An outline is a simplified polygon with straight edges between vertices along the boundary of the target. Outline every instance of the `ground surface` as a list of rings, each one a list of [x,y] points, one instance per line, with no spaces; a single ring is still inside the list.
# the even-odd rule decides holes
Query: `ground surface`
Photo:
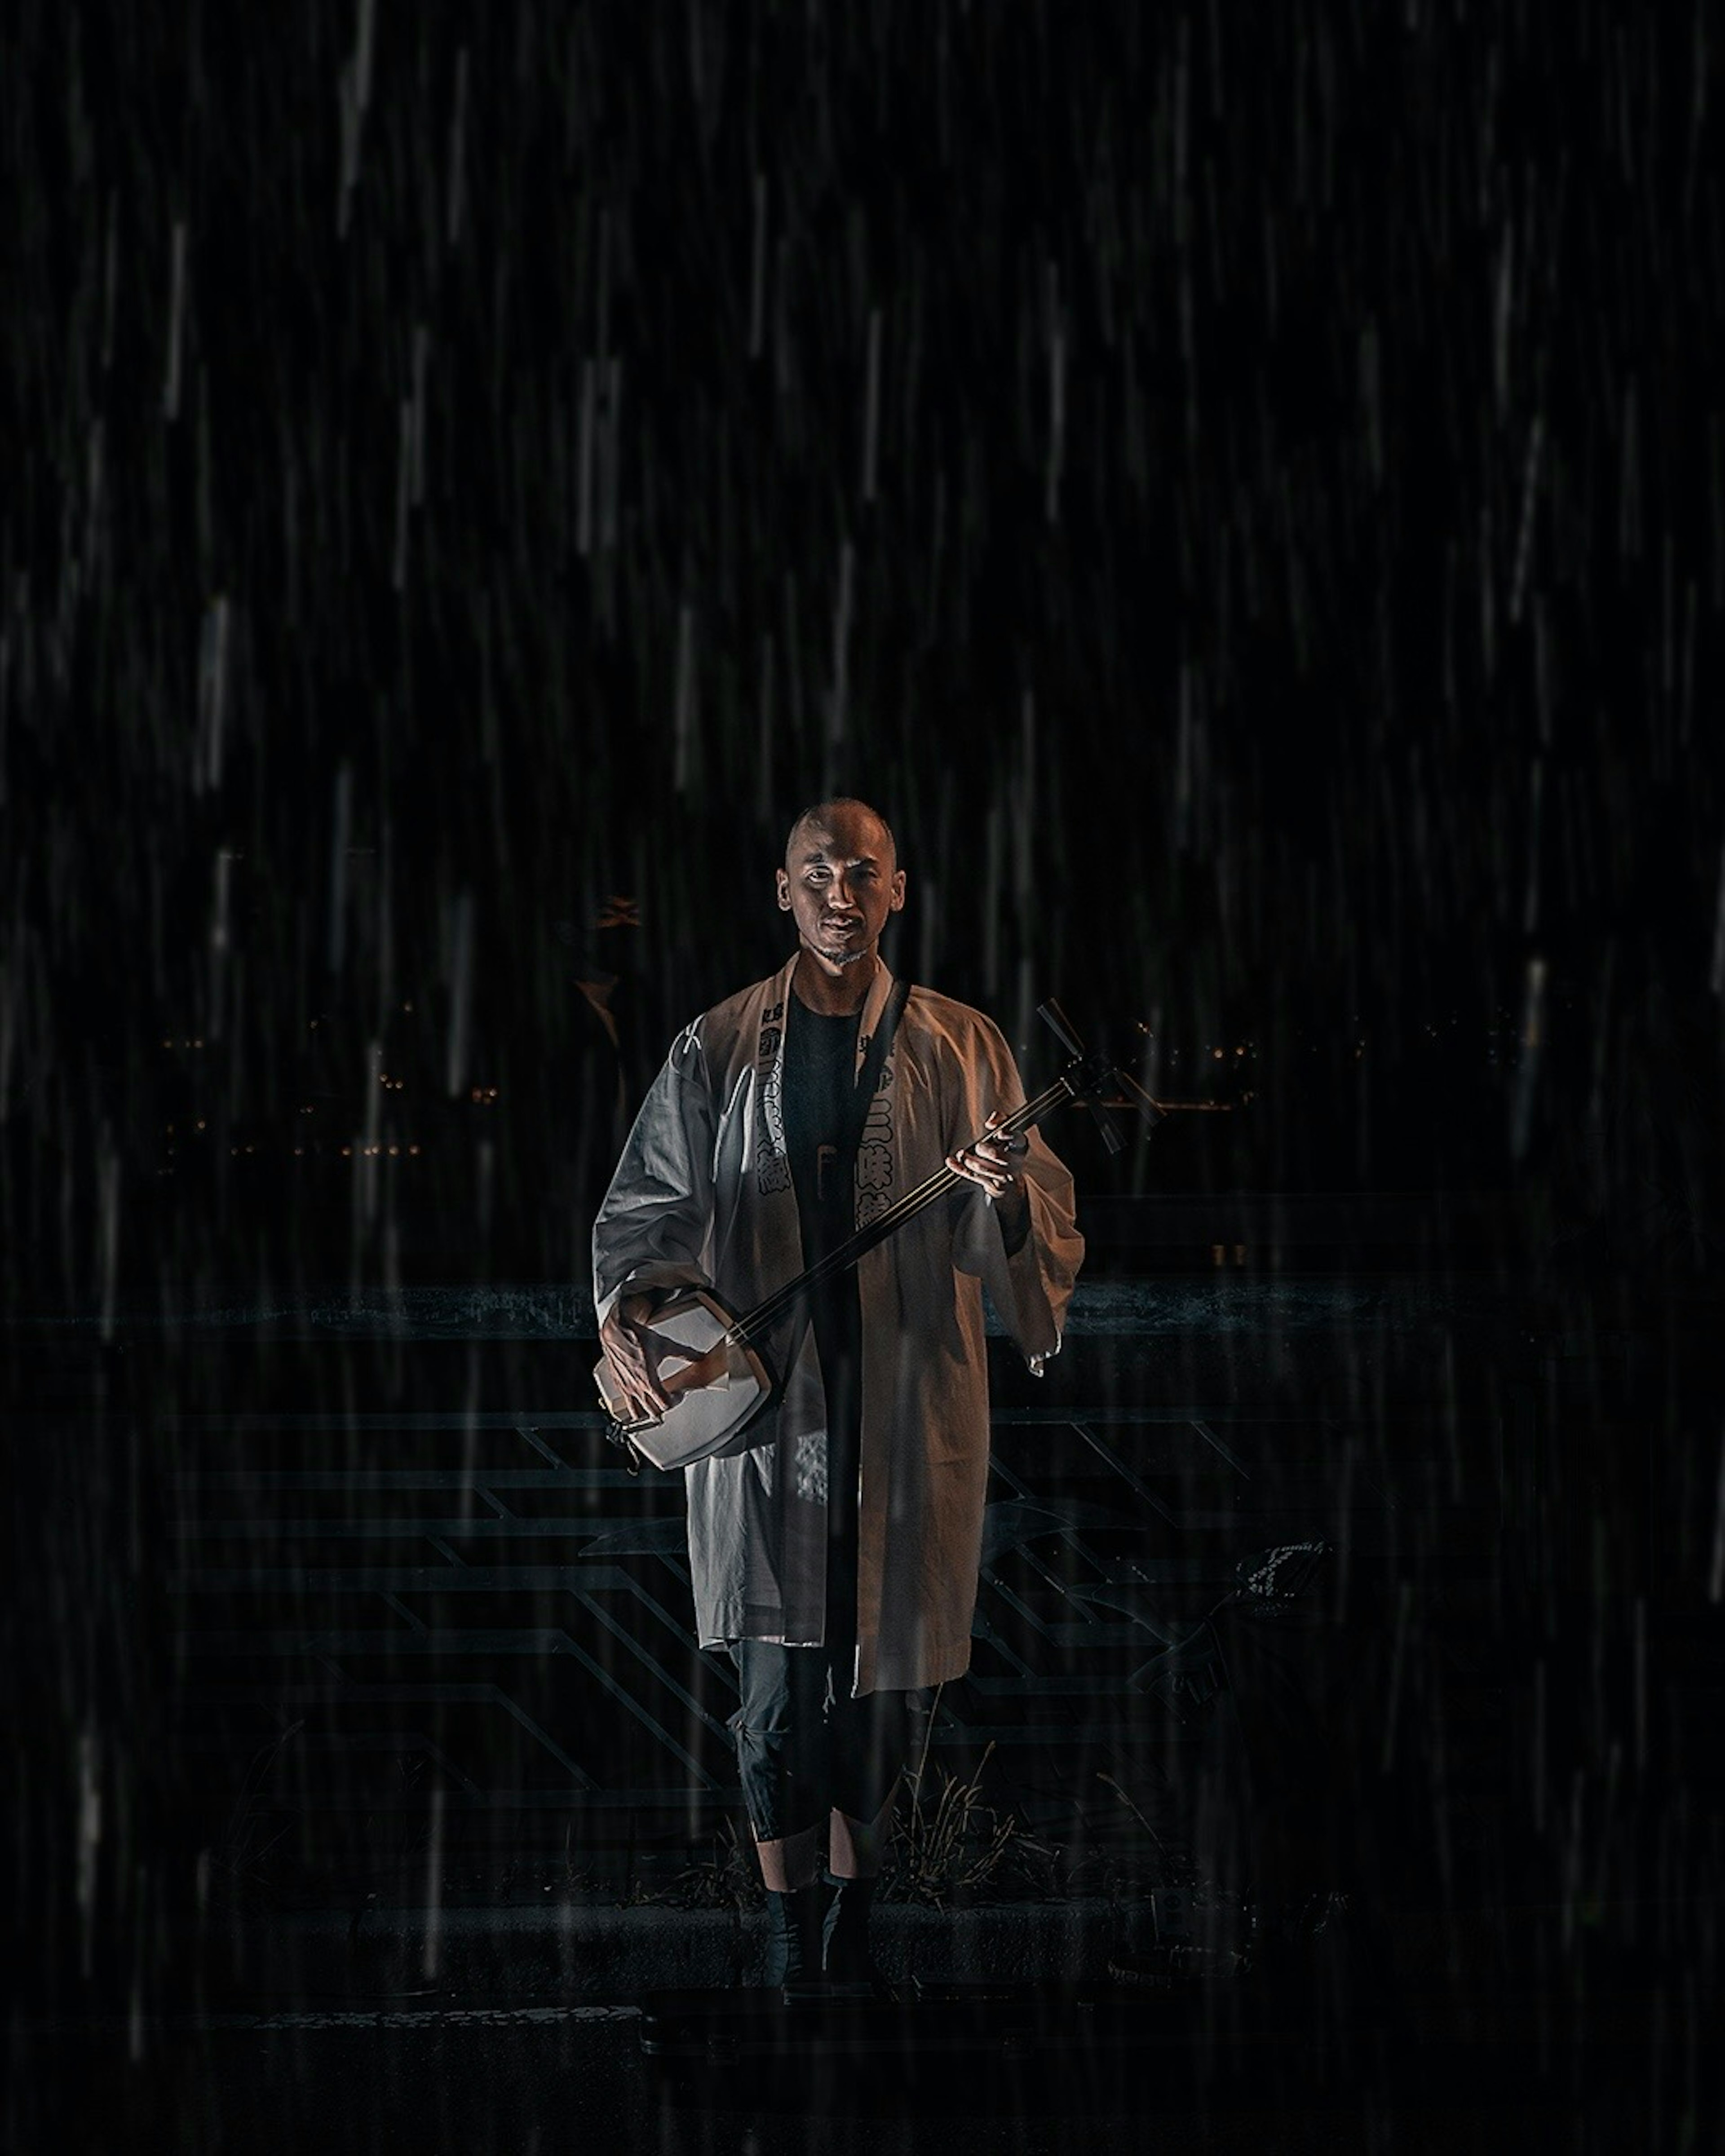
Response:
[[[1243,2077],[1219,2082],[1206,2104],[1132,2073],[1117,2080],[1042,2057],[954,2072],[944,2087],[908,2097],[880,2064],[761,2089],[711,2079],[681,2087],[641,2055],[634,2015],[590,2009],[514,2014],[285,2016],[248,2026],[172,2027],[146,2031],[143,2060],[132,2064],[125,2028],[37,2033],[25,2055],[46,2081],[59,2081],[67,2107],[46,2148],[172,2148],[187,2156],[313,2151],[511,2152],[654,2148],[677,2156],[778,2156],[817,2146],[838,2156],[960,2150],[1017,2156],[1108,2156],[1162,2145],[1200,2156],[1348,2150],[1641,2149],[1684,2145],[1681,2116],[1656,2139],[1643,2087],[1594,2086],[1584,2098],[1517,2087],[1486,2060],[1471,2089],[1458,2074],[1438,2096],[1280,2099]]]

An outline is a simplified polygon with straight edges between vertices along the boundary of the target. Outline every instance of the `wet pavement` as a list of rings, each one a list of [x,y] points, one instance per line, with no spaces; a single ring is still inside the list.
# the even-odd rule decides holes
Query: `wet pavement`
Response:
[[[1680,2087],[1657,2096],[1632,2051],[1593,2067],[1580,2087],[1537,2066],[1537,2050],[1485,2044],[1404,2059],[1397,2069],[1309,2087],[1312,2061],[1288,2055],[1219,2061],[1202,2082],[1145,2055],[1086,2056],[1078,2049],[937,2061],[919,2077],[891,2057],[821,2058],[798,2071],[728,2066],[685,2073],[643,2056],[632,2008],[371,2013],[340,2011],[36,2031],[10,2047],[54,2123],[12,2142],[18,2148],[279,2152],[510,2152],[638,2148],[772,2156],[815,2148],[834,2152],[1092,2152],[1097,2156],[1158,2146],[1196,2152],[1486,2149],[1614,2150],[1716,2147]]]
[[[1241,2023],[1238,1987],[1219,2005],[1213,2036],[1101,2012],[1070,1987],[1102,1982],[1134,1911],[1116,1900],[882,1912],[891,1971],[1069,1984],[1030,2032],[928,2056],[904,2034],[861,2054],[841,2031],[806,2060],[647,2056],[641,2009],[656,1986],[736,1983],[749,1921],[661,1898],[701,1835],[732,1808],[721,1717],[680,1618],[677,1495],[619,1476],[571,1397],[589,1350],[568,1303],[431,1293],[396,1314],[313,1296],[250,1332],[209,1317],[180,1363],[124,1328],[99,1367],[65,1361],[14,1420],[44,1520],[88,1536],[82,1598],[55,1603],[111,1696],[136,1764],[92,1755],[88,1789],[108,1804],[86,1879],[101,1954],[87,1982],[69,1930],[8,2038],[3,2143],[21,2151],[728,2150],[1547,2149],[1706,2150],[1717,2143],[1707,2004],[1720,1961],[1720,1625],[1707,1589],[1717,1459],[1709,1309],[1700,1298],[1588,1298],[1471,1276],[1256,1276],[1099,1280],[1058,1367],[1039,1385],[1001,1357],[977,1670],[944,1711],[937,1757],[986,1784],[1098,1889],[1183,1823],[1216,1827],[1215,1866],[1274,1856],[1284,1891],[1328,1887],[1346,1859],[1370,1953],[1341,1982],[1287,1969]],[[1341,1553],[1315,1604],[1215,1614],[1251,1551],[1322,1539]],[[571,1884],[569,1850],[639,1865],[643,1897]],[[1135,1817],[1114,1789],[1154,1791],[1162,1774],[1183,1806]],[[65,1682],[44,1660],[33,1712],[56,1731]],[[609,1662],[572,1652],[615,1618],[628,1636]],[[572,1774],[540,1737],[588,1738]],[[64,1855],[57,1909],[80,1908]],[[444,1778],[387,1783],[422,1760]]]

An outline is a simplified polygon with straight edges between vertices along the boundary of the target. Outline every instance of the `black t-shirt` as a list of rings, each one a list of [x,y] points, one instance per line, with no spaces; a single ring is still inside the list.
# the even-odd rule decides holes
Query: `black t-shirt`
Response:
[[[814,1012],[793,996],[785,1045],[782,1110],[789,1160],[798,1199],[805,1265],[813,1263],[854,1230],[853,1181],[838,1159],[854,1095],[856,1049],[861,1014],[833,1016]]]
[[[834,1017],[813,1011],[792,995],[784,1050],[782,1110],[788,1153],[798,1203],[805,1266],[812,1264],[855,1233],[853,1170],[842,1158],[847,1115],[852,1111],[860,1013]],[[838,1631],[849,1637],[855,1620],[855,1513],[860,1434],[860,1307],[857,1272],[850,1267],[811,1291],[810,1312],[828,1405],[829,1643]]]

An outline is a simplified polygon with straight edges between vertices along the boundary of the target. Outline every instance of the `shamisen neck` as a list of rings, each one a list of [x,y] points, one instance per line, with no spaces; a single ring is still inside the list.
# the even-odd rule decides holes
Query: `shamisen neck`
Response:
[[[799,950],[792,976],[793,992],[809,1009],[822,1015],[848,1016],[863,1010],[880,968],[879,955],[873,951],[847,965],[839,966],[824,962],[805,946]]]

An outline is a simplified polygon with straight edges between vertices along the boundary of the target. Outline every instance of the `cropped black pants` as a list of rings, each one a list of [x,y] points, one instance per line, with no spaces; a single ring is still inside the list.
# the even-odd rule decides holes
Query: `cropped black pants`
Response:
[[[861,1318],[854,1276],[846,1273],[815,1291],[810,1313],[822,1369],[828,1416],[827,1566],[823,1645],[793,1646],[746,1639],[729,1645],[739,1676],[742,1702],[732,1722],[742,1787],[754,1835],[760,1842],[789,1839],[824,1822],[834,1809],[860,1823],[873,1822],[884,1807],[911,1748],[915,1708],[927,1694],[891,1690],[852,1698],[859,1602],[857,1496],[861,1419]],[[821,1213],[814,1194],[798,1183],[805,1250],[820,1254],[850,1231],[847,1220]],[[849,1211],[849,1176],[838,1212]]]
[[[790,1838],[824,1822],[832,1809],[860,1822],[872,1821],[883,1809],[910,1750],[916,1693],[889,1691],[850,1697],[855,1647],[848,1642],[829,1646],[790,1646],[744,1639],[729,1647],[741,1681],[741,1704],[730,1725],[735,1737],[742,1784],[753,1834],[762,1842]]]

